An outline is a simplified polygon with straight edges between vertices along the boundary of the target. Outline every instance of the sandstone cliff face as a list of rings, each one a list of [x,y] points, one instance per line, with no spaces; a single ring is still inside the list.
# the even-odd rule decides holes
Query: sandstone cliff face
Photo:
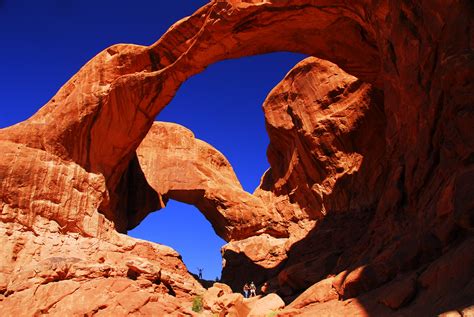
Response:
[[[363,233],[374,210],[383,182],[383,156],[385,148],[384,137],[385,118],[381,107],[382,92],[344,72],[334,64],[314,58],[308,58],[294,67],[285,78],[268,96],[263,107],[270,139],[268,154],[271,167],[262,178],[262,183],[253,195],[261,199],[270,210],[275,210],[281,215],[289,233],[288,239],[278,239],[267,237],[252,238],[232,243],[224,248],[227,260],[223,275],[236,289],[232,279],[237,270],[246,275],[244,262],[248,261],[260,267],[251,278],[259,282],[278,276],[278,281],[274,281],[275,288],[285,291],[289,295],[305,289],[329,273],[341,250],[352,245],[355,239]],[[338,217],[348,220],[347,224],[357,227],[335,237],[326,231],[342,229],[343,223],[335,224]],[[266,245],[268,249],[260,247],[259,252],[268,264],[262,265],[251,244]],[[309,238],[327,222],[334,223],[319,231],[326,233],[313,241]],[[241,283],[241,279],[236,278],[235,283]]]
[[[176,24],[153,46],[119,45],[108,48],[90,61],[31,119],[0,131],[0,202],[2,235],[6,249],[1,269],[0,304],[13,314],[24,301],[36,303],[30,312],[76,312],[75,295],[87,290],[109,288],[118,302],[122,287],[100,284],[107,268],[97,266],[96,252],[75,253],[96,241],[104,242],[105,261],[116,279],[127,277],[126,285],[144,301],[133,307],[115,306],[122,315],[159,301],[150,294],[163,293],[171,303],[180,292],[184,299],[200,288],[180,264],[176,254],[145,243],[155,254],[140,254],[140,265],[126,260],[138,242],[118,234],[136,225],[151,209],[162,205],[168,197],[196,203],[221,235],[232,242],[224,249],[226,264],[223,277],[236,287],[235,269],[241,267],[240,277],[261,276],[288,301],[313,284],[284,315],[340,314],[384,315],[396,311],[400,314],[435,314],[454,309],[467,314],[472,303],[474,267],[472,235],[474,221],[473,150],[474,58],[472,38],[474,11],[471,1],[330,1],[226,1],[214,1]],[[152,126],[155,116],[171,99],[181,83],[213,62],[225,59],[280,50],[301,52],[336,63],[342,70],[329,63],[310,59],[298,65],[268,97],[264,107],[270,139],[269,158],[271,165],[254,197],[242,192],[229,168],[213,167],[201,176],[192,173],[211,164],[192,152],[211,148],[188,137],[190,157],[171,154],[168,158],[190,161],[184,188],[169,181],[167,159],[157,161],[164,171],[155,168],[153,147],[136,150]],[[240,202],[248,199],[258,214],[253,222]],[[163,280],[164,288],[156,281],[168,262],[173,278]],[[134,196],[129,186],[138,186],[147,203]],[[224,194],[215,190],[214,184],[224,184],[230,189]],[[103,304],[91,305],[88,312],[103,310]],[[277,214],[276,223],[264,223]],[[257,244],[266,252],[254,252]],[[222,156],[207,153],[206,158]],[[222,211],[231,210],[227,219]],[[183,194],[191,188],[192,196]],[[169,143],[181,140],[171,137]]]
[[[268,157],[271,168],[266,174],[256,194],[263,197],[269,192],[275,196],[289,196],[284,202],[296,202],[291,208],[276,208],[287,219],[319,219],[330,213],[334,214],[347,212],[356,209],[360,210],[372,208],[380,195],[383,170],[385,146],[385,117],[383,111],[383,92],[344,72],[334,64],[313,58],[309,58],[294,67],[281,83],[268,96],[263,107],[270,139]]]

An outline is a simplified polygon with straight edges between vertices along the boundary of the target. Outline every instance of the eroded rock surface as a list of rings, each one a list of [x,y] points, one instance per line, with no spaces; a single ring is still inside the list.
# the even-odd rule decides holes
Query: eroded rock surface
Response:
[[[172,199],[195,205],[203,213],[213,226],[217,234],[228,241],[268,232],[275,235],[287,235],[280,214],[271,209],[267,209],[266,205],[258,198],[244,191],[231,166],[224,155],[210,145],[194,137],[191,131],[177,124],[161,122],[155,122],[137,151],[138,159],[136,165],[132,165],[129,174],[130,182],[134,184],[139,183],[133,179],[143,175],[148,182],[150,187],[159,198],[160,205],[152,205],[137,213],[136,225],[151,211],[164,207],[166,200]],[[136,203],[132,202],[132,206],[138,206],[140,202],[147,202],[151,200],[138,196]],[[143,195],[140,190],[138,194]]]
[[[153,206],[162,206],[168,197],[195,202],[205,212],[219,234],[232,242],[227,248],[224,278],[234,287],[240,287],[230,268],[241,267],[240,279],[258,278],[288,301],[316,283],[301,301],[284,311],[282,315],[417,315],[472,311],[473,286],[474,138],[471,130],[474,125],[474,57],[472,39],[474,15],[472,1],[330,1],[212,1],[193,15],[178,22],[151,47],[121,44],[104,50],[84,66],[40,111],[26,121],[0,131],[0,227],[5,245],[1,267],[0,306],[10,313],[93,313],[108,309],[116,315],[154,310],[186,312],[182,305],[200,288],[186,271],[175,252],[169,256],[160,247],[144,243],[149,250],[135,259],[127,258],[141,242],[119,235],[136,225]],[[209,163],[188,165],[185,185],[193,186],[204,179],[205,184],[188,197],[174,182],[154,183],[153,179],[170,180],[165,168],[162,173],[146,160],[156,154],[153,150],[137,155],[137,150],[153,124],[155,117],[185,80],[218,60],[282,50],[304,53],[334,62],[340,67],[312,58],[299,64],[267,98],[264,107],[270,139],[269,160],[271,165],[254,197],[235,188],[224,195],[214,190],[214,184],[223,184],[218,175],[228,175],[225,185],[232,188],[236,181],[227,168],[212,167],[205,177],[191,175],[196,169],[209,167]],[[252,221],[240,203],[242,197],[261,207],[256,208],[257,219],[273,218],[275,223]],[[104,260],[96,259],[95,240],[104,245]],[[267,247],[270,257],[254,251],[257,242]],[[109,289],[107,294],[89,301],[98,289]],[[188,150],[211,148],[193,141]],[[174,305],[163,308],[157,294]],[[139,187],[146,203],[135,197]],[[168,263],[170,279],[163,278]],[[233,294],[226,303],[239,301]],[[119,299],[130,298],[129,289],[136,302]],[[87,299],[81,306],[76,296]],[[221,217],[228,208],[230,217]]]
[[[99,238],[85,237],[74,233],[35,232],[14,223],[3,224],[0,230],[0,242],[2,246],[2,256],[0,260],[0,306],[4,316],[18,316],[50,314],[54,316],[91,315],[100,312],[109,315],[123,316],[135,313],[146,315],[151,312],[176,313],[189,314],[191,306],[190,301],[193,296],[204,291],[201,285],[189,274],[178,253],[170,248],[116,234],[113,242]]]

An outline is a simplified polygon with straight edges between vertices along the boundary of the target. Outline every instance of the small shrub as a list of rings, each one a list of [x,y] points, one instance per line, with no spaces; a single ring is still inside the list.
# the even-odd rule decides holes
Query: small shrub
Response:
[[[198,296],[194,297],[192,305],[192,310],[195,312],[201,312],[203,309],[202,296]]]
[[[278,311],[270,311],[272,312],[268,313],[266,317],[276,317],[278,313]]]

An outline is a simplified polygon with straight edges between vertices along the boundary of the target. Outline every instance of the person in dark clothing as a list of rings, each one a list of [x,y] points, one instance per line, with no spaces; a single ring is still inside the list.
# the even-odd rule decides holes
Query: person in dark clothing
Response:
[[[243,287],[244,298],[249,298],[249,294],[250,288],[248,284],[249,283],[245,283],[245,285]]]

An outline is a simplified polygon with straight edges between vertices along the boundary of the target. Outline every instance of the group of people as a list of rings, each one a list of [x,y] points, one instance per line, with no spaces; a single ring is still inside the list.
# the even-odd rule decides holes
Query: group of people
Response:
[[[253,281],[250,284],[246,283],[244,284],[243,289],[244,297],[247,298],[256,296],[256,287]],[[260,289],[262,294],[266,294],[267,292],[268,285],[266,281],[261,287],[261,289]]]

